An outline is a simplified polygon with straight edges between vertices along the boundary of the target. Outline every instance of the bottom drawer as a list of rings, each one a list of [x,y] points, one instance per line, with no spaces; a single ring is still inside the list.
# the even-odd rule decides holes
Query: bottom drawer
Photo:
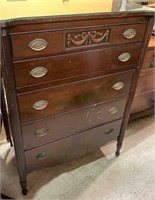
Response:
[[[131,114],[139,112],[150,109],[151,108],[153,108],[155,99],[155,92],[153,91],[151,92],[139,95],[134,97],[134,101],[133,101],[131,109]]]
[[[54,142],[26,151],[25,152],[26,163],[27,169],[28,172],[32,171],[38,168],[50,166],[55,165],[64,161],[79,157],[89,152],[93,151],[102,146],[108,142],[112,140],[117,140],[117,138],[119,134],[122,122],[122,120],[117,120],[117,121],[100,126],[97,127],[83,132]]]

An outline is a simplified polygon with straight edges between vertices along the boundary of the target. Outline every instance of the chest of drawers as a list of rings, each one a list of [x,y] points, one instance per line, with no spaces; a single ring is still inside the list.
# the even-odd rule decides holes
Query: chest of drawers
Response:
[[[2,28],[2,73],[7,100],[12,133],[17,161],[17,165],[23,194],[27,194],[26,181],[26,174],[37,168],[51,166],[78,157],[94,150],[113,140],[117,140],[117,146],[116,155],[118,156],[121,148],[133,98],[135,93],[136,86],[152,27],[153,23],[153,14],[145,12],[134,13],[114,14],[98,14],[42,18],[10,21],[3,23]]]

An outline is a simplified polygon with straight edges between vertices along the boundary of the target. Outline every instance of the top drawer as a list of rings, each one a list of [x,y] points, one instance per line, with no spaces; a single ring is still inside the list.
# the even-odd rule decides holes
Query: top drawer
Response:
[[[104,47],[121,44],[135,43],[142,42],[146,27],[146,23],[141,24],[133,24],[127,25],[109,26],[105,27],[105,26],[85,28],[81,28],[74,30],[69,30],[51,31],[53,30],[46,31],[29,33],[23,34],[19,34],[11,35],[13,58],[16,60],[20,60],[20,59],[36,57],[54,55],[59,54],[66,53],[70,51],[80,51],[97,48]]]

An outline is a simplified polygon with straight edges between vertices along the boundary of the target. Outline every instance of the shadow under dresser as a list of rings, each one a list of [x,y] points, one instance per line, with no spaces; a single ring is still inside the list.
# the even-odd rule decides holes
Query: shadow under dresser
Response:
[[[19,176],[23,194],[27,195],[27,188],[26,177],[28,173],[38,168],[54,165],[83,155],[96,149],[113,140],[117,140],[117,145],[116,156],[118,156],[121,148],[127,123],[129,118],[130,110],[134,96],[138,79],[154,21],[152,12],[117,12],[113,13],[107,13],[91,14],[60,16],[6,20],[2,25],[2,72],[8,105],[9,114]]]

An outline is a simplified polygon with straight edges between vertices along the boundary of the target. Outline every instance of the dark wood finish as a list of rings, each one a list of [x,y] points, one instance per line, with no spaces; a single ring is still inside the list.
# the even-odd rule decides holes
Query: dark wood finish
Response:
[[[13,21],[6,22],[6,26],[11,26],[10,34],[12,35],[15,34],[32,32],[41,31],[54,30],[58,31],[64,29],[65,31],[69,27],[73,29],[77,29],[77,28],[90,26],[94,27],[95,26],[108,25],[112,26],[118,24],[123,25],[128,23],[129,24],[142,23],[146,23],[148,19],[147,20],[147,16],[151,16],[153,12],[143,12],[139,13],[135,12],[128,12],[130,13],[125,12],[120,13],[116,12],[111,14],[106,13],[106,15],[102,14],[88,14],[82,15],[66,16],[52,16],[47,18],[45,17],[39,18],[34,18],[22,20],[11,20]]]
[[[22,126],[22,132],[24,141],[24,145],[25,149],[31,148],[38,145],[54,140],[59,139],[66,136],[77,133],[84,130],[91,128],[95,126],[103,124],[119,119],[123,117],[124,111],[126,104],[127,99],[126,97],[124,98],[115,100],[107,102],[108,103],[102,103],[95,105],[90,106],[64,114],[57,116],[48,118],[41,120]],[[44,130],[45,133],[46,134],[40,137],[36,134],[38,130]],[[110,113],[110,109],[117,109],[117,112],[112,114]]]
[[[66,45],[67,40],[66,35],[71,34],[79,35],[83,33],[96,31],[98,32],[102,32],[103,28],[94,27],[92,28],[79,29],[75,31],[70,30],[64,31],[51,32],[51,31],[40,33],[35,32],[35,33],[20,34],[14,35],[11,36],[13,53],[13,58],[17,60],[19,59],[23,59],[27,58],[44,56],[53,55],[64,53],[68,52],[68,50],[73,51],[73,50],[90,48],[96,48],[109,46],[116,45],[132,43],[138,42],[142,42],[144,35],[146,27],[146,24],[135,24],[137,25],[133,25],[113,26],[104,28],[105,30],[109,29],[110,31],[109,37],[110,41],[105,43],[93,44],[88,45],[86,44],[81,46],[79,45],[75,45],[74,48],[68,48]],[[48,43],[46,48],[41,51],[35,51],[29,48],[29,43],[34,40],[39,38],[44,39]],[[124,32],[130,28],[132,28],[136,30],[136,36],[131,39],[128,39],[123,36]]]
[[[140,45],[134,45],[123,47],[118,47],[107,49],[96,50],[86,52],[76,53],[47,58],[28,60],[30,61],[16,62],[14,63],[14,67],[16,83],[16,87],[19,88],[33,85],[46,83],[64,79],[64,80],[69,79],[73,77],[78,77],[78,79],[82,79],[82,75],[87,75],[96,74],[97,72],[108,73],[112,70],[117,70],[121,67],[121,71],[125,70],[129,65],[131,70],[132,69],[136,68],[135,64],[136,65],[140,50]],[[48,71],[46,75],[40,78],[36,78],[30,75],[31,70],[37,67],[45,67]],[[118,57],[125,52],[130,53],[131,57],[127,62],[119,62]],[[39,86],[42,87],[42,85]]]
[[[138,66],[137,70],[134,75],[133,80],[130,91],[130,93],[128,101],[125,112],[124,117],[124,118],[121,129],[120,134],[118,138],[117,148],[116,152],[116,156],[119,156],[121,147],[122,147],[123,140],[125,133],[125,129],[126,129],[130,114],[130,111],[134,97],[136,89],[138,83],[138,79],[140,75],[140,73],[143,63],[146,51],[149,41],[150,36],[152,31],[152,28],[154,23],[154,19],[152,18],[150,18],[148,22],[148,27],[144,37],[145,38],[143,42],[141,52],[139,58],[138,63],[137,63],[139,67]]]
[[[130,71],[117,74],[100,77],[77,82],[59,86],[51,88],[24,94],[18,96],[19,107],[21,120],[23,123],[43,117],[62,112],[66,110],[74,109],[86,105],[93,104],[114,98],[123,96],[128,94],[130,87],[133,75],[133,71]],[[37,102],[43,100],[48,102],[47,107],[41,110],[35,110],[32,106]],[[123,82],[125,87],[119,90],[114,90],[112,87],[114,84],[119,82]]]
[[[127,13],[97,14],[70,16],[58,16],[45,18],[14,20],[4,23],[3,32],[3,45],[4,57],[3,74],[9,106],[9,112],[11,119],[11,125],[13,136],[21,186],[22,186],[23,194],[27,194],[26,181],[26,177],[27,173],[37,168],[54,164],[83,155],[88,152],[95,150],[111,140],[118,140],[116,155],[118,156],[120,151],[129,117],[131,106],[134,96],[138,79],[147,47],[153,23],[153,13],[135,11],[135,13]],[[25,63],[33,63],[51,59],[54,59],[69,55],[71,56],[76,55],[83,55],[81,63],[74,62],[75,56],[72,60],[74,70],[69,73],[69,68],[66,69],[63,59],[57,66],[57,70],[63,70],[63,74],[60,78],[57,71],[55,75],[55,86],[50,78],[45,82],[27,83],[31,85],[17,85],[18,89],[16,91],[15,79],[18,80],[18,76],[23,76],[22,74],[14,75],[13,70],[22,63],[25,68]],[[58,135],[58,129],[54,126],[56,138],[51,136],[49,141],[38,141],[28,146],[25,138],[28,130],[32,128],[32,132],[35,124],[37,129],[42,126],[43,122],[50,128],[52,123],[58,124],[58,119],[63,120],[62,116],[66,116],[65,120],[73,121],[78,124],[77,119],[70,119],[74,111],[74,117],[88,108],[92,107],[91,113],[98,107],[100,112],[102,103],[105,120],[101,120],[94,118],[91,123],[94,123],[92,127],[88,126],[82,119],[82,113],[80,120],[81,129],[79,130],[76,124],[75,134],[71,126],[65,131],[64,126],[70,122],[65,122],[63,127],[61,123],[60,135]],[[108,58],[105,64],[98,57],[101,50],[108,51],[114,50],[115,48],[124,50],[127,46],[127,49],[133,48],[135,58],[131,64],[124,63],[121,67],[115,63],[114,57],[109,54],[105,54]],[[48,40],[47,48],[46,49],[36,53],[26,46],[37,37]],[[121,111],[117,117],[122,119],[118,120],[114,117],[107,117],[106,109],[118,101],[120,101]],[[77,34],[82,35],[85,30],[89,39],[84,44],[77,46],[77,37],[75,37],[74,45],[70,43],[70,33],[72,37]],[[132,39],[125,39],[122,35],[125,29],[135,27],[137,32],[136,36]],[[41,100],[48,100],[49,103],[45,109],[36,111],[32,108],[33,104]],[[111,88],[116,82],[125,82],[124,87],[117,91]],[[94,52],[95,60],[88,62],[87,57],[89,52]],[[36,156],[41,159],[46,157],[46,150],[50,151],[49,159],[39,161]],[[76,64],[80,67],[79,71],[74,71]],[[105,37],[101,38],[104,31],[108,31]],[[82,63],[87,63],[83,67],[88,69],[82,69]],[[23,148],[26,143],[26,150]],[[87,77],[83,75],[87,72]],[[92,36],[95,32],[98,34]],[[99,65],[98,61],[102,62]],[[5,34],[7,30],[7,37]],[[115,56],[116,52],[113,51]],[[138,60],[137,56],[138,51]]]
[[[57,164],[70,159],[78,157],[84,155],[88,152],[94,151],[95,149],[100,147],[104,144],[108,143],[112,140],[117,140],[117,138],[119,134],[120,126],[123,120],[119,120],[114,122],[107,124],[103,126],[99,126],[95,128],[82,132],[71,137],[64,138],[64,139],[53,142],[31,150],[25,151],[25,153],[27,169],[29,172],[38,168],[45,167]],[[41,152],[46,152],[48,153],[47,158],[45,155],[45,158],[41,160],[37,159]],[[112,129],[115,129],[111,132],[108,131]],[[95,140],[96,142],[93,141]]]
[[[4,80],[4,86],[6,89],[6,93],[8,105],[8,113],[11,120],[10,121],[11,130],[13,139],[16,157],[18,173],[19,173],[20,182],[22,189],[23,193],[27,194],[27,185],[26,178],[27,172],[25,162],[24,152],[23,143],[23,139],[21,133],[21,127],[20,122],[19,113],[15,88],[14,78],[13,73],[11,59],[11,54],[10,49],[11,51],[10,41],[8,36],[8,32],[7,30],[3,28],[2,33],[2,76]]]

